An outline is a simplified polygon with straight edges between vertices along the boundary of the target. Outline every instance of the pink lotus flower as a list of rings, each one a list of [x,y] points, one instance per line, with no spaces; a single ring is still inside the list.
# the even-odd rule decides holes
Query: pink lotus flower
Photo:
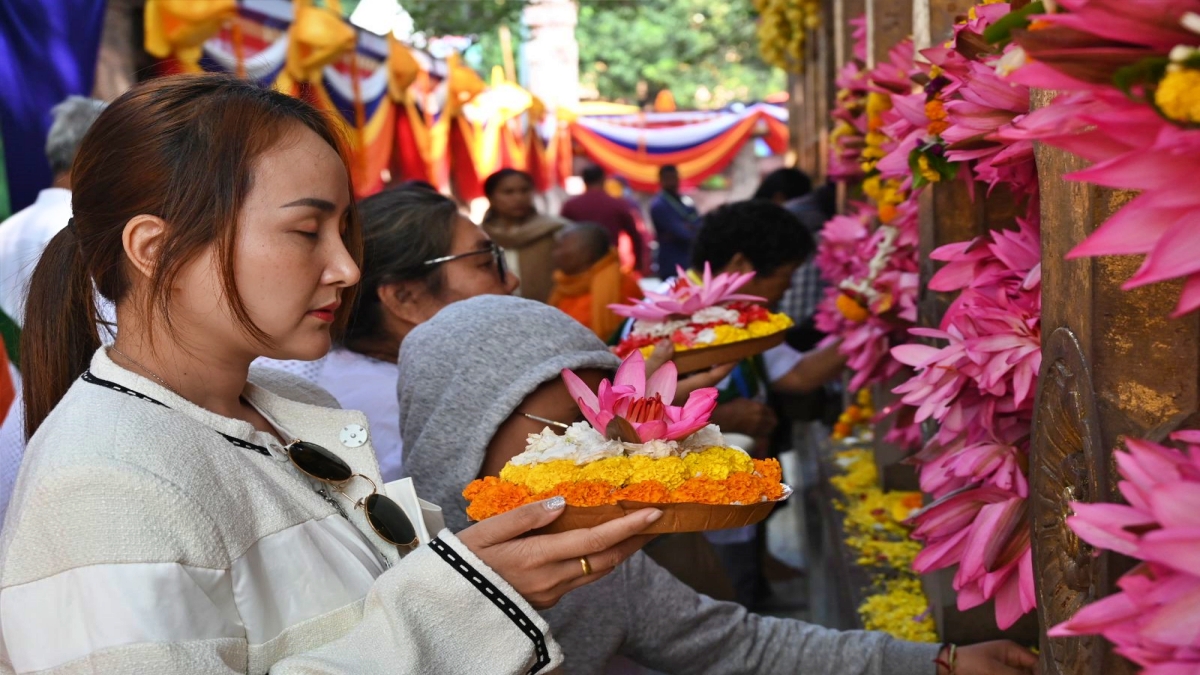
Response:
[[[646,298],[631,305],[612,304],[607,307],[618,315],[646,321],[663,321],[673,318],[686,318],[703,309],[734,301],[765,302],[764,298],[750,295],[735,294],[737,290],[753,279],[754,273],[724,273],[713,276],[710,265],[706,262],[701,283],[694,283],[683,268],[677,268],[677,280],[667,294],[646,291]]]
[[[718,392],[715,388],[702,388],[691,393],[683,406],[671,405],[676,393],[678,374],[674,362],[668,362],[658,369],[647,381],[645,362],[640,351],[634,351],[620,366],[612,382],[603,379],[596,394],[571,370],[563,370],[561,375],[569,391],[585,417],[595,429],[603,434],[607,432],[608,425],[618,416],[631,423],[642,443],[654,440],[679,440],[706,426],[716,404]]]
[[[1172,435],[1173,440],[1188,443],[1187,453],[1143,440],[1126,439],[1127,452],[1114,453],[1122,479],[1118,487],[1130,505],[1072,503],[1075,514],[1067,519],[1067,524],[1080,538],[1097,548],[1111,550],[1145,561],[1117,581],[1120,591],[1082,608],[1073,618],[1047,631],[1053,637],[1101,634],[1115,645],[1115,651],[1146,669],[1142,673],[1193,673],[1200,669],[1200,448],[1195,431]]]
[[[958,594],[958,606],[965,611],[995,597],[997,622],[1000,628],[1007,628],[1035,606],[1034,584],[1025,498],[995,487],[966,487],[946,495],[915,514],[911,520],[916,526],[912,538],[924,541],[926,546],[914,561],[914,569],[922,574],[959,564],[953,585]]]

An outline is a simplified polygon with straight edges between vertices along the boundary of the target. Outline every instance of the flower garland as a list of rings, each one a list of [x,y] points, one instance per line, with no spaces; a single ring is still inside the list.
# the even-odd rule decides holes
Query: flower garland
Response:
[[[754,0],[754,7],[759,15],[758,34],[760,52],[766,62],[788,72],[802,73],[805,61],[805,51],[806,33],[820,26],[820,3],[816,0]]]
[[[843,71],[842,87],[854,93],[841,98],[843,102],[855,101],[854,107],[844,106],[834,113],[840,124],[863,133],[858,168],[865,177],[862,188],[869,201],[854,205],[850,214],[832,219],[822,231],[816,262],[828,284],[814,320],[818,328],[829,335],[828,341],[841,340],[840,351],[848,357],[848,367],[854,372],[849,386],[856,390],[898,374],[904,366],[889,355],[890,346],[902,342],[917,317],[917,200],[910,181],[886,163],[912,132],[912,124],[897,103],[919,88],[910,78],[916,72],[911,41],[906,41],[890,51],[889,58],[861,78],[854,62]],[[889,439],[910,445],[914,438],[911,425],[898,425]],[[853,157],[842,149],[839,162],[846,166]],[[856,57],[866,56],[863,45],[855,44]],[[856,174],[848,170],[839,174],[844,179]],[[866,39],[863,31],[856,31],[856,36]]]
[[[986,29],[1010,12],[1006,3],[975,6],[946,45],[923,52],[933,64],[924,107],[932,138],[917,144],[908,159],[915,178],[937,182],[963,174],[972,186],[976,180],[993,188],[1003,184],[1026,209],[1015,230],[996,230],[971,241],[945,245],[930,255],[946,264],[928,283],[932,290],[958,293],[936,329],[913,328],[910,333],[935,344],[903,344],[892,349],[892,356],[915,370],[915,375],[894,390],[914,411],[914,421],[936,420],[937,430],[914,457],[919,469],[921,488],[936,500],[914,518],[914,537],[927,543],[914,568],[922,573],[957,565],[954,585],[963,611],[995,598],[997,624],[1005,629],[1035,606],[1027,509],[1028,483],[1026,476],[1036,377],[1040,364],[1040,242],[1036,174],[1030,142],[1005,136],[1028,110],[1028,88],[1002,81],[994,72],[1004,52],[979,48]]]
[[[866,20],[864,14],[850,20],[853,31],[853,43],[852,56],[843,67],[836,80],[837,90],[834,109],[830,114],[835,123],[829,137],[830,147],[828,177],[832,180],[842,182],[859,181],[863,176],[861,168],[867,130],[867,108],[868,86],[865,64]]]
[[[1029,109],[1029,87],[1007,82],[998,75],[1015,46],[989,47],[983,33],[1011,12],[1008,4],[990,1],[972,8],[947,44],[921,52],[932,64],[924,74],[915,67],[910,41],[892,48],[888,60],[869,72],[861,169],[864,174],[863,189],[870,201],[827,224],[816,260],[830,284],[817,317],[818,328],[841,337],[853,373],[852,388],[879,382],[911,366],[916,374],[894,390],[903,396],[888,441],[922,449],[915,455],[923,489],[936,500],[914,519],[914,536],[927,544],[914,563],[920,573],[957,565],[955,584],[961,610],[995,599],[998,625],[1005,628],[1033,607],[1032,562],[1025,514],[1028,486],[1025,476],[1035,380],[1040,362],[1040,247],[1036,171],[1031,140],[1018,130]],[[1012,230],[995,231],[972,241],[943,246],[931,255],[946,264],[929,283],[932,290],[958,293],[937,330],[915,328],[917,196],[927,185],[961,178],[973,189],[977,180],[992,190],[1003,185],[1025,209]],[[922,441],[919,424],[927,419],[939,423],[933,437]],[[911,344],[913,336],[932,342]]]
[[[1012,137],[1040,140],[1091,161],[1091,167],[1064,176],[1067,180],[1084,181],[1116,189],[1141,191],[1069,253],[1068,258],[1113,255],[1145,255],[1142,266],[1123,286],[1127,289],[1183,277],[1183,290],[1172,316],[1180,316],[1200,308],[1200,229],[1194,224],[1200,208],[1200,195],[1187,180],[1200,170],[1200,33],[1200,2],[1193,0],[1145,0],[1130,4],[1104,0],[1061,0],[1057,12],[1049,12],[1050,3],[1035,2],[987,36],[994,41],[1017,43],[1000,65],[1010,81],[1062,92],[1049,105],[1032,113],[1013,130]]]
[[[937,642],[938,638],[927,599],[910,565],[922,546],[908,537],[909,529],[902,523],[921,505],[921,494],[914,492],[884,492],[878,486],[878,471],[870,449],[851,449],[835,454],[836,462],[845,472],[829,480],[844,498],[835,505],[845,512],[846,543],[858,554],[857,564],[870,572],[873,591],[857,608],[865,629],[886,632],[899,639],[922,642]]]
[[[1067,525],[1083,540],[1098,548],[1114,551],[1143,561],[1118,581],[1119,592],[1081,608],[1072,619],[1049,630],[1050,637],[1100,634],[1114,644],[1116,652],[1143,667],[1146,675],[1200,672],[1200,542],[1200,431],[1174,433],[1171,439],[1186,444],[1187,453],[1144,440],[1126,439],[1127,452],[1115,452],[1114,458],[1122,479],[1117,486],[1130,505],[1073,503],[1074,515],[1067,519]]]

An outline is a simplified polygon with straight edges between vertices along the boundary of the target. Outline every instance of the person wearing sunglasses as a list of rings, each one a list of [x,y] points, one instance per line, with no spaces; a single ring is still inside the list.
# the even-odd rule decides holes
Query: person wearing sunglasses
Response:
[[[563,513],[561,499],[535,503],[463,531],[421,534],[426,520],[412,521],[380,474],[365,414],[316,404],[313,388],[279,372],[250,370],[255,358],[315,360],[325,354],[353,304],[361,253],[361,227],[353,205],[345,145],[334,122],[301,100],[229,76],[188,75],[141,82],[111,104],[86,135],[74,164],[73,221],[50,241],[31,278],[22,351],[26,432],[30,436],[0,540],[0,673],[356,673],[546,673],[561,664],[561,648],[536,609],[551,606],[566,592],[600,579],[647,541],[638,533],[662,513],[651,508],[596,528],[552,535],[528,535]],[[120,329],[112,346],[100,346],[93,290],[115,304]],[[490,251],[429,266],[480,265],[495,276],[494,253]]]
[[[477,477],[497,474],[507,461],[525,449],[529,434],[584,420],[560,374],[570,368],[594,390],[603,378],[611,378],[619,362],[588,329],[554,309],[519,298],[479,297],[451,305],[411,333],[401,353],[399,394],[402,432],[408,446],[405,473],[414,478],[423,496],[443,505],[449,530],[479,526],[468,522],[462,488]],[[1031,672],[1037,658],[1013,642],[993,642],[959,648],[904,642],[878,632],[832,630],[794,620],[752,614],[737,603],[717,601],[694,591],[639,551],[615,572],[599,582],[571,594],[544,614],[567,657],[563,669],[573,675],[602,675],[612,658],[621,655],[647,668],[668,673],[785,675],[1018,675]]]

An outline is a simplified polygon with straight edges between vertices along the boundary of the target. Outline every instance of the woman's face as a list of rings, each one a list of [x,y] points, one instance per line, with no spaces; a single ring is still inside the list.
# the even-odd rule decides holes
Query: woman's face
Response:
[[[533,215],[533,187],[527,179],[520,175],[509,175],[502,180],[489,198],[490,205],[497,215],[508,220],[522,221]]]
[[[525,450],[528,435],[539,433],[548,425],[525,417],[526,413],[569,425],[585,419],[560,376],[544,383],[522,401],[492,437],[479,476],[498,475],[500,470],[510,459]],[[594,391],[599,388],[600,381],[612,374],[598,369],[587,369],[576,373]]]
[[[502,280],[490,249],[491,239],[466,216],[458,215],[451,248],[446,256],[453,256],[480,251],[487,251],[442,263],[439,270],[443,281],[440,292],[435,295],[422,290],[418,302],[417,314],[415,323],[426,321],[448,304],[483,295],[511,295],[518,287],[520,282],[511,271],[506,271]]]
[[[331,346],[330,329],[345,289],[357,283],[361,275],[343,240],[347,213],[351,203],[346,172],[338,153],[309,129],[298,126],[256,160],[249,192],[239,217],[233,273],[237,288],[251,321],[274,341],[274,347],[264,348],[244,333],[224,298],[215,244],[184,269],[177,292],[185,315],[191,318],[203,341],[217,341],[224,352],[244,352],[243,356],[311,360],[323,356]]]

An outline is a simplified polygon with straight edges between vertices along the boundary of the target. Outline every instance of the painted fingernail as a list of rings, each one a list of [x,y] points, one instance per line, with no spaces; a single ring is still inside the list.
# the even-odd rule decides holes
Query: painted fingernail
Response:
[[[645,520],[647,524],[652,523],[660,519],[663,514],[661,510],[654,509],[646,516]]]
[[[543,502],[545,509],[553,511],[560,510],[564,508],[566,504],[565,498],[562,496],[555,496]]]

